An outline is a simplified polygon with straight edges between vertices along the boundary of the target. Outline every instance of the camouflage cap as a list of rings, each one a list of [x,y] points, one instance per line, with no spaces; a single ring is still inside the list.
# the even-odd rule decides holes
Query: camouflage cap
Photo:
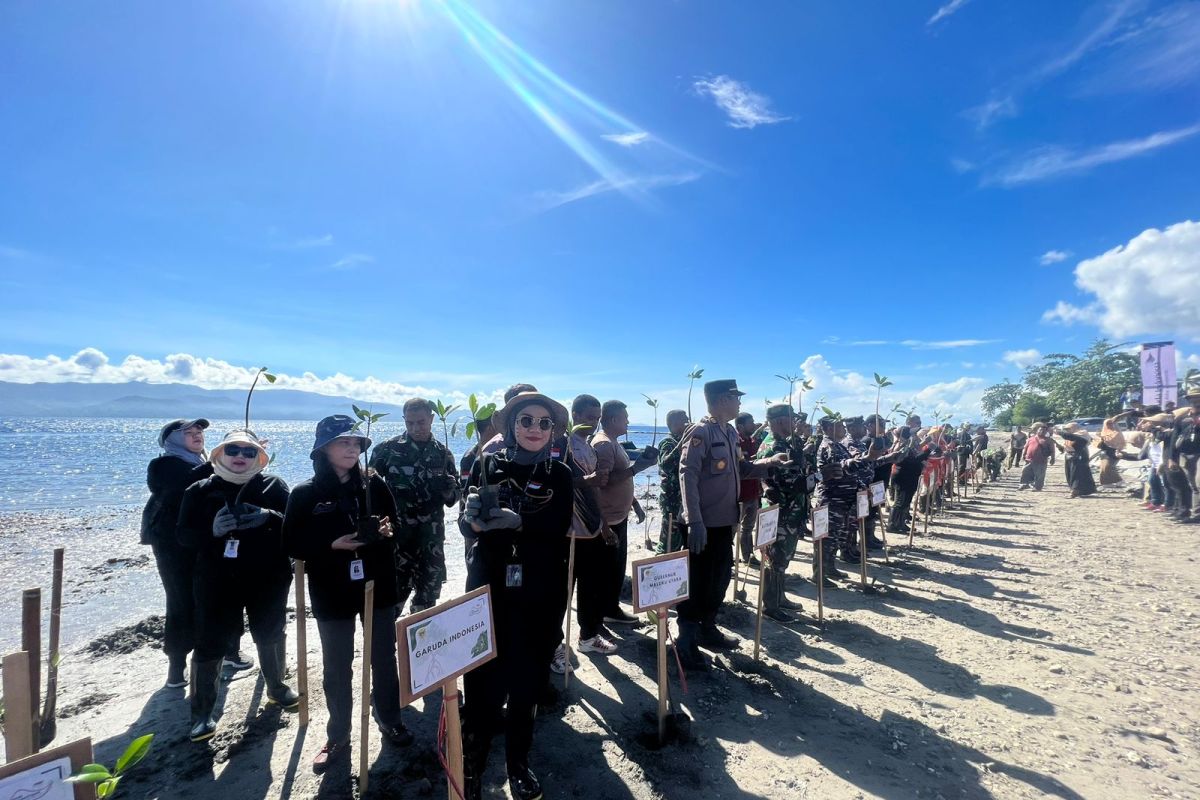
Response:
[[[865,425],[864,418],[860,415],[856,416],[848,417],[843,418],[843,422],[846,426],[855,425]]]
[[[766,419],[769,420],[788,417],[794,417],[795,413],[790,404],[783,403],[779,404],[774,404],[768,407],[766,413]]]

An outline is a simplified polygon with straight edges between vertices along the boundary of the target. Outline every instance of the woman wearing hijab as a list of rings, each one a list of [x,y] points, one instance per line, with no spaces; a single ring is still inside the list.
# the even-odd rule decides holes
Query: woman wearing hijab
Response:
[[[196,550],[195,597],[197,608],[197,639],[192,665],[192,741],[200,742],[212,737],[217,727],[212,715],[217,697],[222,656],[232,635],[239,630],[244,610],[257,648],[268,701],[290,711],[297,709],[299,696],[283,682],[285,658],[285,609],[291,578],[291,565],[283,546],[281,530],[290,490],[282,480],[262,472],[270,461],[257,436],[249,430],[235,430],[226,435],[209,457],[214,475],[190,486],[184,494],[180,510],[178,534],[181,544]]]
[[[1091,473],[1089,451],[1090,437],[1077,423],[1068,423],[1059,427],[1059,432],[1065,443],[1065,469],[1071,499],[1096,493],[1096,485]]]
[[[501,731],[505,735],[507,772],[510,791],[516,800],[536,800],[543,796],[540,784],[529,765],[537,698],[548,681],[550,663],[559,640],[566,579],[567,538],[572,519],[574,499],[571,469],[551,457],[551,441],[567,429],[567,411],[560,403],[534,391],[516,394],[493,418],[503,440],[502,450],[486,455],[472,467],[467,500],[459,524],[467,545],[467,591],[486,586],[490,587],[498,657],[464,676],[464,747],[467,800],[481,797],[481,780],[492,738]]]
[[[143,511],[141,525],[141,543],[152,547],[158,572],[166,595],[163,649],[169,660],[166,684],[167,688],[181,688],[187,685],[185,670],[187,657],[194,647],[194,622],[193,577],[195,552],[180,545],[176,535],[180,503],[188,486],[211,475],[213,470],[206,460],[204,432],[210,425],[208,419],[178,420],[167,423],[160,431],[158,442],[164,453],[150,461],[147,470],[147,482],[151,495]]]
[[[364,585],[374,580],[373,635],[371,659],[373,713],[382,736],[393,745],[405,746],[413,740],[402,722],[395,638],[398,599],[396,553],[392,531],[398,528],[395,501],[385,482],[373,473],[369,479],[370,503],[359,460],[372,441],[358,432],[355,421],[346,415],[333,415],[319,421],[311,454],[315,476],[293,489],[284,520],[284,538],[291,556],[304,560],[322,649],[324,695],[329,715],[326,743],[313,761],[314,772],[321,775],[332,763],[349,756],[353,698],[352,675],[356,619],[364,613]],[[379,521],[376,531],[369,516]]]

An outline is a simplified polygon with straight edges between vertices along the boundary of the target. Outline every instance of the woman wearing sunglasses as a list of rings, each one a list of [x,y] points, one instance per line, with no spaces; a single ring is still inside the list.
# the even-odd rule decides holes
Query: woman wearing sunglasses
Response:
[[[291,564],[282,544],[282,522],[290,491],[282,479],[262,473],[270,460],[254,432],[237,429],[226,435],[209,457],[214,475],[187,488],[181,504],[178,531],[180,543],[197,551],[195,582],[198,633],[192,664],[192,741],[201,742],[215,735],[213,711],[217,697],[222,657],[232,634],[240,629],[243,610],[248,618],[250,631],[257,648],[268,701],[290,711],[298,708],[298,695],[283,682],[285,658],[285,607],[291,580]]]
[[[483,586],[490,587],[498,656],[465,676],[464,743],[467,800],[481,797],[481,779],[493,736],[504,732],[509,789],[515,800],[537,800],[543,791],[529,765],[537,698],[548,681],[550,663],[559,640],[566,588],[566,563],[574,500],[571,469],[551,457],[551,441],[567,429],[567,411],[561,404],[535,391],[515,395],[493,418],[505,446],[473,465],[465,509],[458,523],[467,543],[467,591]],[[500,713],[507,700],[507,714]]]
[[[404,747],[413,740],[401,720],[399,685],[395,638],[398,597],[397,569],[392,531],[398,527],[394,497],[381,477],[370,475],[370,508],[368,514],[367,489],[358,459],[372,445],[348,415],[333,415],[318,422],[311,454],[315,477],[298,485],[292,493],[284,521],[284,537],[290,554],[305,561],[322,650],[324,695],[329,715],[326,742],[312,763],[314,772],[321,775],[335,761],[344,761],[349,754],[353,700],[352,681],[356,620],[364,611],[364,585],[374,580],[373,636],[371,656],[373,712],[381,734],[391,744]]]

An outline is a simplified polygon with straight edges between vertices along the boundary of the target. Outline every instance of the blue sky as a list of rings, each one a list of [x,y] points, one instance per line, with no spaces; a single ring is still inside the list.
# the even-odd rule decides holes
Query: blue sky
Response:
[[[1043,353],[1080,349],[1101,333],[1123,341],[1178,340],[1183,364],[1200,367],[1200,2],[846,2],[842,3],[547,2],[313,2],[22,2],[0,5],[0,278],[6,301],[0,328],[0,380],[187,380],[214,387],[238,383],[247,367],[268,364],[297,387],[391,398],[409,392],[489,391],[526,379],[564,398],[582,391],[634,401],[643,391],[676,405],[695,362],[711,377],[737,377],[755,399],[785,391],[774,373],[807,373],[827,400],[861,411],[872,370],[892,376],[894,397],[977,417],[978,392]]]

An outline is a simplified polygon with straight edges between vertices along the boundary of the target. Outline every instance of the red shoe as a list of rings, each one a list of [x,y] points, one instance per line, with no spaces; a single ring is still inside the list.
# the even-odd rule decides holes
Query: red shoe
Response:
[[[1150,510],[1156,512],[1166,512],[1167,510],[1164,505],[1153,506]]]
[[[1155,505],[1152,503],[1147,501],[1142,504],[1143,509],[1152,511],[1155,509]]]
[[[349,743],[338,744],[333,742],[327,742],[319,752],[312,762],[313,773],[318,775],[323,774],[333,763],[349,755]]]

